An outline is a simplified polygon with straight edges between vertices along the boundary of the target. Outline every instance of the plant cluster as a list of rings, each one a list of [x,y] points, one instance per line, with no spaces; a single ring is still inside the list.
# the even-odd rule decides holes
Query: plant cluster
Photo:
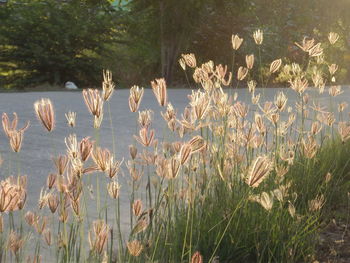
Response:
[[[96,133],[93,139],[85,137],[79,141],[74,132],[65,138],[66,150],[53,159],[56,171],[48,175],[46,189],[42,189],[37,210],[24,212],[26,197],[26,176],[10,177],[0,181],[0,233],[2,259],[20,262],[25,259],[35,262],[40,261],[43,247],[59,262],[306,262],[315,260],[315,241],[326,212],[347,193],[350,168],[349,159],[350,125],[346,101],[335,105],[335,97],[341,96],[342,88],[336,85],[336,64],[329,65],[329,75],[317,74],[324,51],[321,44],[306,38],[297,45],[308,55],[305,65],[291,64],[289,84],[297,99],[293,104],[284,91],[279,91],[271,102],[265,99],[264,89],[255,88],[258,80],[266,87],[270,77],[285,69],[282,59],[275,59],[270,64],[268,78],[260,73],[256,81],[250,73],[256,63],[254,55],[246,55],[246,65],[228,71],[227,65],[215,65],[212,60],[198,66],[195,54],[183,54],[178,62],[187,75],[190,68],[196,88],[188,96],[189,104],[181,113],[173,107],[167,93],[167,82],[162,78],[152,81],[151,86],[164,120],[163,137],[152,127],[153,111],[139,109],[145,90],[136,85],[130,88],[129,106],[137,121],[136,132],[128,160],[124,162],[115,158],[115,137],[110,138],[112,150],[99,146],[99,131],[103,122],[105,105],[108,109],[110,129],[114,131],[110,108],[110,98],[114,93],[115,85],[110,71],[103,71],[102,91],[95,89],[82,90],[83,98],[92,118]],[[4,112],[3,127],[14,153],[20,152],[23,136],[30,123],[21,129],[17,129],[18,117],[16,113],[12,121]],[[55,133],[55,110],[50,99],[40,99],[34,105],[35,113],[49,134]],[[125,165],[128,171],[131,189],[129,211],[121,210],[120,193],[128,190],[126,185],[120,185],[119,176]],[[237,93],[237,86],[247,80],[246,98],[253,103],[240,102]],[[93,176],[97,178],[93,193],[97,211],[94,215],[88,214],[88,207],[92,205],[90,187]],[[233,60],[244,40],[237,35],[232,35]],[[264,40],[263,30],[256,30],[253,35],[258,51]],[[74,127],[76,114],[70,111],[66,114],[68,126]],[[316,98],[327,91],[329,95],[329,105],[324,105]],[[31,238],[36,239],[34,254],[25,250]],[[121,217],[130,217],[129,230],[121,228]],[[336,33],[329,33],[329,42],[334,45],[339,37]],[[312,78],[306,73],[309,66],[315,68]],[[101,186],[101,176],[106,178]],[[327,88],[326,83],[335,84]],[[311,80],[316,87],[310,87]]]

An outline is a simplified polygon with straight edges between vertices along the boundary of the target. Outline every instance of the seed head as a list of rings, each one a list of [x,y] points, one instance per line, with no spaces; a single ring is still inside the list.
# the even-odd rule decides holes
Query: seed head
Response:
[[[240,81],[244,80],[247,75],[249,70],[247,68],[240,66],[242,67],[239,67],[237,74],[237,79]]]
[[[103,101],[101,97],[100,93],[98,89],[84,89],[82,93],[83,93],[83,97],[86,105],[90,113],[94,116],[98,118],[103,114]]]
[[[13,113],[14,117],[14,118],[11,123],[7,114],[8,113],[3,113],[2,116],[2,123],[4,131],[8,138],[10,138],[11,134],[11,132],[17,130],[18,117],[16,113]],[[30,124],[30,123],[28,120],[27,122],[23,128],[19,129],[19,131],[23,131],[23,132],[27,130]]]
[[[310,57],[320,57],[323,53],[323,48],[321,48],[321,43],[319,43],[315,45],[311,48],[310,48],[308,52]]]
[[[270,68],[270,72],[271,74],[277,72],[281,66],[282,64],[282,60],[280,59],[276,59],[278,60],[275,60],[271,63]]]
[[[195,68],[196,66],[196,59],[194,54],[192,53],[188,54],[182,54],[182,58],[183,58],[187,66],[192,67],[190,68]]]
[[[267,177],[272,169],[272,163],[267,156],[258,156],[254,161],[249,169],[248,178],[247,176],[246,182],[249,186],[254,187],[254,188],[259,186],[262,181]]]
[[[100,171],[105,172],[108,168],[111,156],[111,154],[109,150],[107,149],[103,149],[99,147],[97,147],[93,152],[92,157],[96,165]]]
[[[134,136],[137,141],[144,146],[147,147],[151,145],[153,141],[155,132],[153,129],[150,131],[148,131],[148,128],[141,128],[139,132],[139,136]]]
[[[193,255],[191,259],[191,263],[203,263],[203,258],[199,251],[196,251]]]
[[[19,236],[16,232],[12,231],[10,233],[7,245],[7,248],[16,256],[18,252],[22,247],[24,244],[24,239]]]
[[[108,182],[107,189],[109,194],[111,198],[116,199],[119,197],[120,190],[120,186],[117,182],[113,181],[112,180],[109,184]]]
[[[255,42],[257,45],[261,45],[263,41],[263,31],[259,29],[257,30],[253,33],[253,37]]]
[[[234,50],[238,50],[240,47],[243,41],[243,38],[240,38],[237,34],[235,35],[233,34],[231,38],[232,47]]]
[[[143,98],[144,88],[141,88],[141,89],[137,86],[132,86],[130,90],[129,103],[129,107],[131,112],[136,112],[138,109],[141,102],[142,96]]]
[[[185,72],[186,69],[186,63],[183,57],[182,56],[179,60],[179,63],[181,67]]]
[[[132,240],[134,241],[127,242],[127,247],[130,254],[135,257],[138,257],[141,253],[143,249],[143,247],[141,243],[137,240]]]
[[[101,255],[107,242],[109,230],[109,226],[102,220],[97,220],[93,222],[92,230],[89,231],[89,235],[88,237],[89,239],[90,249],[94,252],[100,255]]]
[[[142,201],[140,199],[136,199],[138,200],[135,200],[132,206],[133,210],[133,214],[137,217],[141,215],[142,211],[142,206],[143,208]]]
[[[69,111],[69,112],[65,114],[65,115],[67,122],[68,126],[71,127],[75,127],[76,123],[76,112]]]
[[[315,40],[313,39],[307,39],[307,37],[304,37],[301,44],[295,42],[295,46],[296,45],[305,52],[309,52],[310,49],[314,46]]]
[[[249,54],[251,55],[246,55],[246,65],[248,69],[252,69],[254,64],[254,54]]]
[[[103,73],[103,78],[102,89],[103,87],[102,96],[104,101],[108,101],[112,95],[115,87],[114,81],[113,83],[112,78],[112,72],[109,70],[104,70]]]
[[[90,141],[90,137],[84,137],[79,144],[79,151],[81,159],[84,163],[87,159],[88,161],[89,156],[90,156],[93,149],[93,146],[94,142]]]
[[[190,157],[192,153],[192,147],[190,143],[186,143],[182,145],[180,152],[180,161],[181,165],[185,164],[188,160]]]
[[[322,208],[325,203],[325,198],[323,194],[316,196],[316,198],[312,200],[309,201],[309,211],[314,212],[318,211]]]
[[[161,79],[155,79],[155,81],[151,81],[151,83],[152,89],[158,102],[160,106],[166,106],[167,102],[167,88],[166,83],[164,78],[159,78]]]
[[[338,41],[339,37],[339,36],[338,34],[334,32],[330,32],[328,36],[328,39],[331,45],[333,45]]]
[[[55,124],[55,116],[53,106],[51,100],[46,98],[42,98],[42,99],[34,103],[34,107],[36,114],[38,118],[46,129],[50,132],[54,130]]]

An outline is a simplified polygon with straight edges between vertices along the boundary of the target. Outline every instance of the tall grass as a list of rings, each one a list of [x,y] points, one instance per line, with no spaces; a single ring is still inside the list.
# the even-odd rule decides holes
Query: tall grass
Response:
[[[24,211],[26,196],[26,177],[11,178],[1,181],[0,198],[1,223],[0,228],[0,258],[5,262],[42,261],[70,262],[312,262],[316,256],[317,234],[333,209],[346,202],[350,173],[350,127],[345,103],[335,106],[335,98],[341,94],[341,88],[333,85],[329,90],[329,105],[320,105],[307,94],[309,90],[323,94],[327,83],[336,83],[334,65],[327,76],[322,71],[328,65],[322,57],[327,53],[312,40],[304,40],[300,47],[308,58],[307,67],[296,64],[283,66],[283,73],[290,75],[290,85],[297,99],[292,103],[282,90],[272,101],[261,101],[255,78],[260,78],[264,87],[281,68],[282,60],[277,58],[270,64],[267,82],[263,81],[261,60],[257,76],[246,68],[253,68],[254,59],[249,58],[250,65],[238,67],[237,76],[227,71],[227,66],[216,65],[211,61],[198,65],[194,54],[183,54],[179,62],[187,77],[187,71],[193,69],[193,80],[198,89],[189,94],[189,105],[180,113],[170,104],[165,79],[157,79],[151,82],[152,89],[161,108],[160,112],[165,121],[162,140],[159,132],[152,129],[152,111],[143,111],[134,117],[137,121],[134,145],[130,146],[130,156],[124,156],[128,161],[124,163],[115,159],[115,151],[119,149],[115,138],[109,99],[115,87],[109,71],[104,72],[103,90],[83,90],[83,96],[96,128],[95,141],[85,138],[78,143],[76,135],[66,136],[67,153],[55,159],[56,173],[49,176],[46,189],[41,192],[38,211]],[[4,113],[3,125],[13,151],[18,155],[26,127],[17,131],[17,114],[12,122]],[[34,106],[39,119],[49,132],[54,132],[55,116],[51,101],[44,99]],[[112,131],[111,150],[100,148],[98,135],[106,101],[108,105],[109,124]],[[130,211],[122,211],[120,203],[120,192],[129,185],[118,185],[122,168],[127,168],[130,176]],[[145,90],[134,85],[130,91],[129,105],[132,112],[137,112]],[[233,88],[247,80],[246,98],[250,97],[252,104],[242,102]],[[258,30],[254,36],[259,54],[263,43],[263,32]],[[243,40],[233,35],[232,39],[235,57]],[[121,217],[130,217],[129,229],[122,229]],[[75,114],[68,114],[68,125],[75,126]],[[95,192],[91,191],[92,176],[96,176]],[[304,72],[313,66],[312,79]],[[233,57],[232,72],[236,68]],[[96,208],[96,213],[91,213],[91,209]],[[309,87],[312,80],[315,87]]]

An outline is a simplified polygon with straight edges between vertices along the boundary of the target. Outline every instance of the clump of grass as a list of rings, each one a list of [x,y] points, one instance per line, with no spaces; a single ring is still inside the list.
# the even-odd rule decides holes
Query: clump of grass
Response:
[[[94,141],[87,136],[79,141],[76,134],[67,135],[65,142],[68,150],[53,159],[56,171],[48,176],[46,189],[41,192],[37,211],[23,212],[26,196],[25,177],[9,178],[0,182],[0,232],[1,260],[21,262],[26,259],[37,262],[44,258],[54,258],[58,262],[282,262],[312,261],[315,256],[317,233],[332,209],[346,198],[350,173],[349,153],[350,125],[345,115],[346,103],[335,104],[334,98],[343,93],[340,86],[329,87],[329,105],[322,105],[316,100],[312,101],[308,91],[324,93],[327,81],[335,83],[337,66],[329,65],[329,77],[325,76],[318,71],[327,64],[322,58],[325,53],[320,43],[305,39],[298,45],[307,58],[304,65],[294,64],[288,66],[290,88],[295,91],[296,103],[292,105],[285,92],[280,91],[272,101],[265,101],[264,90],[256,89],[258,78],[262,87],[267,87],[270,81],[282,68],[282,58],[272,61],[267,71],[260,66],[257,77],[253,74],[254,54],[247,55],[246,64],[238,67],[237,74],[233,74],[235,56],[244,41],[236,35],[232,37],[233,57],[232,72],[227,72],[227,66],[215,65],[211,60],[198,66],[195,54],[183,54],[179,61],[190,86],[186,67],[193,69],[193,80],[198,88],[189,95],[189,104],[183,111],[180,118],[168,98],[166,81],[161,78],[151,82],[152,89],[159,104],[164,122],[163,139],[152,126],[152,111],[138,111],[145,90],[136,86],[131,87],[129,102],[130,112],[138,112],[134,144],[130,146],[130,157],[126,164],[131,180],[130,211],[122,211],[120,204],[120,192],[128,186],[119,184],[119,178],[124,162],[115,158],[117,147],[109,102],[115,88],[110,71],[104,71],[103,90],[83,90],[83,98],[92,116],[95,129]],[[53,135],[55,126],[55,112],[51,101],[43,99],[35,104],[35,110],[44,127]],[[12,123],[4,113],[3,125],[13,151],[19,156],[24,132],[29,126],[17,131],[17,115]],[[105,103],[108,103],[109,124],[112,131],[111,146],[113,151],[99,146],[99,130],[102,124]],[[248,87],[245,98],[252,100],[250,105],[239,100],[236,89],[246,81]],[[263,43],[263,31],[257,30],[253,35],[259,54]],[[91,176],[96,176],[95,202],[91,202]],[[69,113],[65,115],[70,128],[75,126],[76,113]],[[122,216],[130,216],[130,230],[121,228]],[[337,39],[332,33],[331,46]],[[312,66],[313,76],[306,75]],[[95,213],[88,212],[91,207],[96,208]],[[314,83],[314,88],[309,87],[310,80]],[[20,167],[20,157],[15,163]],[[28,240],[34,240],[32,248]]]

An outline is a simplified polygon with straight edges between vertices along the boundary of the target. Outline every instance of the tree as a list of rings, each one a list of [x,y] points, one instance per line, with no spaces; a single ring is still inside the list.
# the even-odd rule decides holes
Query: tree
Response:
[[[76,81],[80,84],[95,84],[99,78],[101,70],[104,66],[105,56],[110,55],[117,56],[111,53],[110,46],[118,44],[122,26],[119,21],[120,17],[120,11],[113,9],[107,0],[89,0],[81,1],[75,0],[67,1],[45,0],[38,1],[28,0],[9,1],[7,6],[0,8],[0,44],[0,63],[3,71],[10,72],[6,81],[24,84],[48,81],[56,84],[60,84],[68,80]]]

